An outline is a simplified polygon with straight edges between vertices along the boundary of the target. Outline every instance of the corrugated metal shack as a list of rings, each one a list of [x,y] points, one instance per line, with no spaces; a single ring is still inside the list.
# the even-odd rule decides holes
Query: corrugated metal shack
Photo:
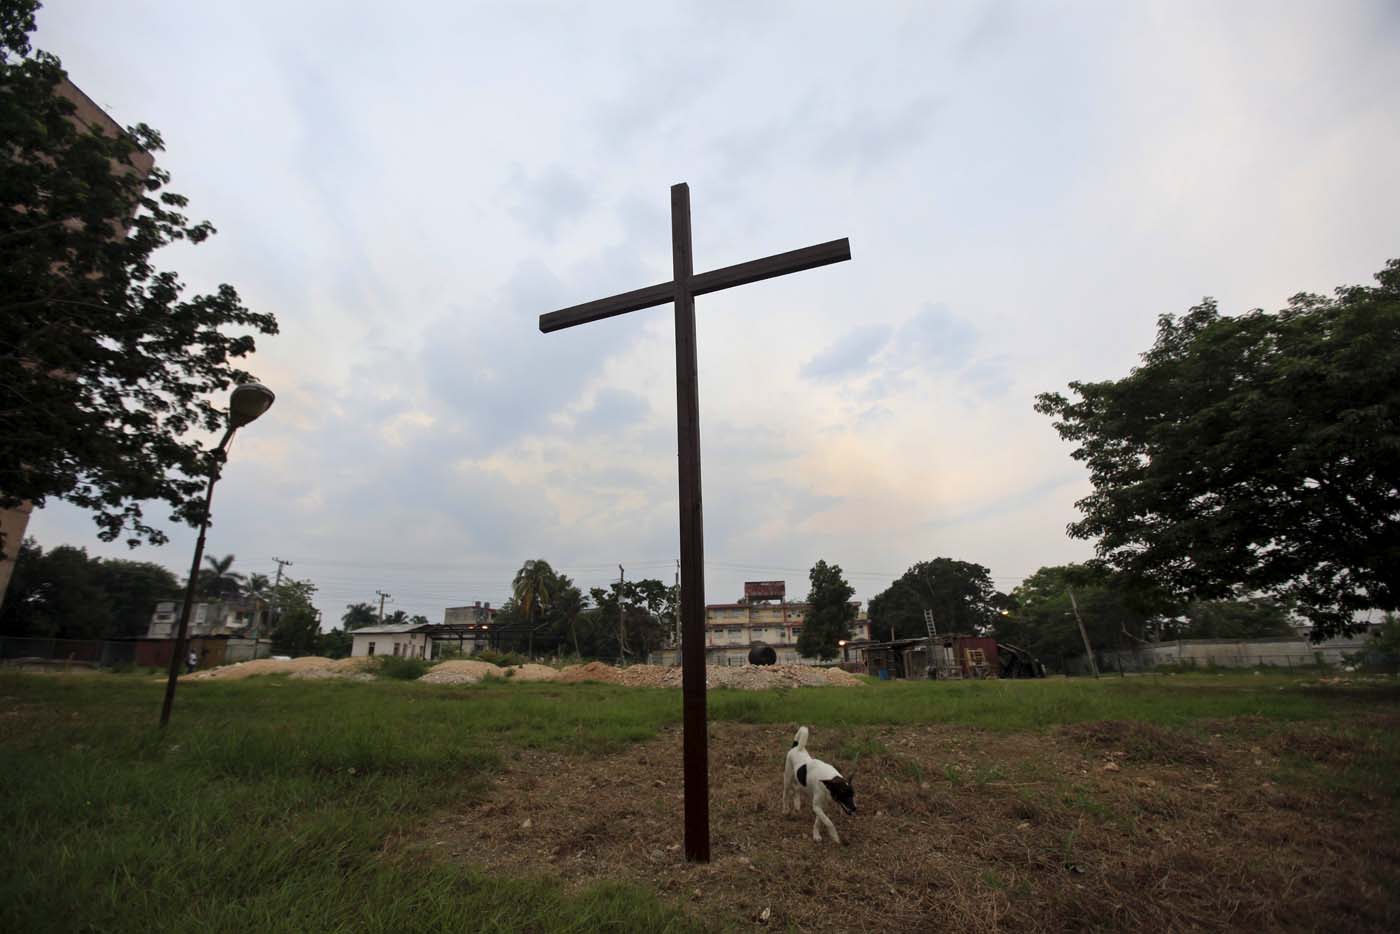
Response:
[[[990,637],[951,635],[931,639],[927,637],[879,642],[852,642],[845,646],[847,656],[853,655],[860,660],[866,673],[883,678],[899,678],[915,680],[931,679],[988,678],[997,677],[999,670],[996,639]]]

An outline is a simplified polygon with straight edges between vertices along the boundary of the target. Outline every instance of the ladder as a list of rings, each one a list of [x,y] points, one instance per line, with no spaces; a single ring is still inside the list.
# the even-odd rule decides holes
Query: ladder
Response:
[[[923,614],[928,636],[929,656],[929,665],[935,671],[938,678],[945,679],[960,679],[962,675],[961,668],[955,664],[950,664],[945,654],[945,650],[939,641],[932,609],[924,609]]]

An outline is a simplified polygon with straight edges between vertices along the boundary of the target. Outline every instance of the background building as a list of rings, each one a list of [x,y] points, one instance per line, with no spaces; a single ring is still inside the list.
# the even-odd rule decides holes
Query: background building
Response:
[[[796,646],[809,605],[804,602],[788,602],[785,598],[785,581],[745,582],[744,598],[735,603],[706,605],[706,662],[710,665],[741,665],[747,663],[750,649],[759,644],[773,647],[779,663],[817,664],[819,660],[800,656]],[[852,641],[870,639],[869,623],[860,601],[850,601],[856,617],[852,624]],[[679,664],[679,648],[673,647],[653,653],[652,661],[657,664]]]

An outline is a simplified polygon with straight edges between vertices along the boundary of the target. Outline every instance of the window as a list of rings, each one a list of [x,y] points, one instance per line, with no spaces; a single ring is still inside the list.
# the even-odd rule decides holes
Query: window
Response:
[[[368,644],[368,649],[367,654],[372,657],[375,653],[375,642],[371,641]]]
[[[396,642],[393,645],[393,656],[400,656],[400,643]]]

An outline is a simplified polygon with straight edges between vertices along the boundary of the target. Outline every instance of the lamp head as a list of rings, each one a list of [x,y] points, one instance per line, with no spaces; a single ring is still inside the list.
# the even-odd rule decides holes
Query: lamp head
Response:
[[[235,387],[231,396],[229,410],[230,425],[234,428],[240,428],[255,420],[267,411],[275,399],[275,394],[268,388],[257,382],[250,382]]]

